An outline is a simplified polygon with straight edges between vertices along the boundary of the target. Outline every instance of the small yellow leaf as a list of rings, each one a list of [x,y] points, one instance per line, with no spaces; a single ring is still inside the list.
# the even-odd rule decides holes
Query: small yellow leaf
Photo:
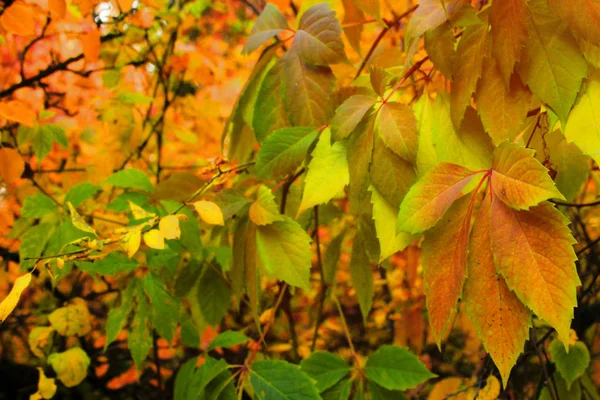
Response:
[[[30,396],[30,400],[45,399],[51,399],[55,395],[57,388],[54,378],[50,378],[46,377],[42,368],[38,368],[39,374],[38,391]]]
[[[53,341],[53,336],[54,328],[50,326],[51,327],[35,327],[30,333],[28,339],[28,343],[33,354],[40,358],[45,358],[52,345]]]
[[[90,332],[91,328],[91,317],[85,300],[78,298],[74,298],[69,305],[57,309],[48,316],[48,320],[54,328],[60,335],[67,336],[71,336],[75,335],[79,336],[83,336]]]
[[[95,230],[85,222],[85,221],[77,212],[73,206],[70,202],[66,202],[69,208],[71,216],[71,220],[74,226],[79,229],[85,232],[88,232],[93,234],[96,236],[98,236]]]
[[[130,259],[136,253],[140,246],[141,242],[141,227],[136,227],[130,230],[122,237],[120,242],[121,246]]]
[[[196,210],[200,216],[206,223],[214,225],[224,225],[224,218],[222,212],[220,208],[216,203],[207,201],[198,201],[193,204]]]
[[[5,148],[0,148],[0,176],[7,184],[11,184],[15,181],[20,178],[23,173],[25,168],[25,164],[21,155],[15,150],[11,148],[3,147]]]
[[[164,237],[162,233],[157,229],[152,229],[144,234],[144,241],[150,248],[157,249],[165,249]]]
[[[179,217],[176,215],[170,215],[161,219],[159,223],[159,227],[160,231],[164,237],[164,238],[168,240],[173,239],[179,239],[181,235],[181,232],[179,224]]]
[[[27,274],[20,276],[16,281],[7,297],[0,303],[0,322],[4,322],[8,316],[12,313],[18,302],[22,293],[29,285],[32,277],[31,273],[27,273]]]
[[[67,387],[73,387],[78,385],[85,379],[90,362],[88,355],[79,347],[73,347],[61,353],[56,353],[49,356],[48,361],[56,373],[59,380]]]

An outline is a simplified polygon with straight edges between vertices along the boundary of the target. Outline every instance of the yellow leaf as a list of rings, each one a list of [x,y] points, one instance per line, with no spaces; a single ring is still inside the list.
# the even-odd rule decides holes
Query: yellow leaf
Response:
[[[23,173],[25,168],[25,164],[21,155],[15,150],[11,148],[4,147],[0,149],[0,176],[7,184],[11,184],[21,177]]]
[[[135,220],[137,220],[149,218],[153,218],[157,215],[148,212],[139,206],[130,201],[128,201],[130,208],[130,209]]]
[[[87,371],[90,364],[90,360],[86,353],[79,347],[75,347],[67,350],[61,353],[56,353],[49,356],[48,361],[56,373],[59,380],[67,387],[72,387],[76,386],[84,380],[87,374]]]
[[[8,120],[20,123],[29,127],[34,127],[36,120],[36,114],[32,111],[31,106],[21,101],[17,100],[13,100],[9,101],[5,101],[0,103],[0,116]],[[6,11],[0,18],[0,19],[6,15]]]
[[[473,382],[471,379],[467,380],[455,377],[446,378],[435,384],[427,400],[445,400],[449,399],[456,400],[472,400],[476,398],[479,400],[496,400],[500,393],[500,384],[498,380],[495,376],[491,375],[487,378],[485,386],[480,388],[478,384]]]
[[[165,237],[163,238],[169,240],[172,239],[179,239],[181,235],[181,232],[179,224],[179,217],[176,215],[170,215],[165,217],[160,220],[159,225],[160,232]]]
[[[34,9],[32,5],[28,5],[21,1],[19,1],[14,3],[4,11],[0,17],[0,22],[5,29],[9,32],[21,36],[27,36],[36,34],[35,27]]]
[[[78,298],[74,298],[69,305],[57,309],[48,316],[48,319],[52,326],[60,335],[67,336],[71,336],[75,335],[79,336],[83,336],[90,332],[91,328],[91,317],[85,300]]]
[[[0,322],[4,322],[8,316],[12,313],[18,302],[22,293],[29,285],[32,277],[31,273],[27,273],[27,274],[20,276],[15,282],[10,292],[6,298],[0,303]]]
[[[482,339],[485,348],[497,366],[505,386],[507,382],[511,371],[523,349],[527,339],[531,318],[531,313],[508,287],[502,275],[497,274],[491,249],[490,226],[491,211],[489,196],[486,196],[480,208],[472,231],[468,261],[468,277],[464,289],[464,301],[467,313],[474,325],[478,337]]]
[[[120,243],[122,248],[127,254],[129,258],[133,257],[139,248],[141,243],[141,227],[135,227],[127,232],[121,239]]]
[[[70,202],[66,202],[69,208],[71,216],[71,220],[74,226],[79,229],[85,232],[88,232],[93,234],[96,236],[98,236],[95,230],[85,222],[85,221],[77,212],[73,206]]]
[[[35,327],[30,333],[28,339],[28,343],[33,354],[40,358],[45,358],[53,342],[53,338],[54,328],[50,326],[51,327]]]
[[[165,247],[164,238],[161,232],[157,229],[152,229],[144,234],[144,241],[150,248],[157,249],[164,249]]]
[[[206,223],[214,225],[224,225],[224,220],[222,212],[220,208],[216,203],[208,201],[198,201],[193,203],[194,207],[200,216]]]
[[[39,374],[38,391],[30,396],[30,400],[39,399],[51,399],[55,395],[57,388],[54,378],[50,378],[46,377],[42,368],[38,368]]]

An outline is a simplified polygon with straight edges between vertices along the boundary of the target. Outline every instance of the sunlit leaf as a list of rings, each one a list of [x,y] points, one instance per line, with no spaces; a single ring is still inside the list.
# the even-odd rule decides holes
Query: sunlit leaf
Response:
[[[257,225],[267,225],[277,221],[281,221],[285,218],[279,212],[277,204],[275,203],[274,196],[269,188],[263,185],[258,187],[257,199],[251,206],[249,212],[250,219]]]
[[[71,221],[76,228],[82,230],[82,231],[91,233],[97,236],[96,232],[92,227],[88,225],[86,221],[80,216],[71,203],[67,203],[70,213],[71,217]]]
[[[334,140],[341,140],[347,137],[355,130],[357,126],[370,109],[375,105],[377,99],[372,96],[358,94],[350,97],[336,109],[335,114],[330,124],[331,134]]]
[[[159,222],[159,229],[164,238],[168,240],[179,239],[181,235],[181,231],[179,223],[179,216],[175,215],[169,215],[162,218]]]
[[[289,127],[276,130],[264,140],[257,155],[256,162],[257,175],[261,177],[270,178],[279,178],[292,173],[300,166],[306,157],[309,148],[317,136],[318,132],[312,128],[296,127]]]
[[[56,392],[57,388],[54,378],[49,378],[44,374],[44,370],[38,367],[39,375],[38,387],[38,391],[30,396],[30,400],[43,399],[49,399],[53,398]]]
[[[387,147],[393,151],[399,156],[410,161],[414,161],[416,157],[418,143],[416,119],[410,107],[399,103],[392,102],[388,102],[381,107],[378,114],[376,125],[379,135]]]
[[[14,149],[7,147],[2,147],[0,150],[0,176],[7,184],[11,184],[21,177],[25,169],[25,164],[23,159],[21,155]]]
[[[342,30],[333,10],[331,10],[327,4],[323,3],[311,7],[302,14],[299,23],[299,28],[295,34],[293,47],[298,53],[301,59],[305,62],[312,65],[325,65],[339,63],[346,61],[343,41],[341,37]]]
[[[526,12],[526,0],[505,0],[492,3],[489,19],[490,19],[492,41],[492,52],[497,64],[498,72],[507,88],[510,87],[511,79],[515,64],[520,60],[521,53],[527,37]],[[484,74],[489,71],[484,67]]]
[[[154,249],[165,249],[164,237],[162,233],[157,229],[152,229],[144,233],[143,238],[147,246]]]
[[[5,321],[15,308],[20,298],[22,293],[29,285],[32,277],[31,273],[27,273],[19,277],[15,282],[8,295],[4,298],[0,304],[0,323]]]
[[[204,222],[213,225],[224,225],[224,220],[222,212],[219,206],[213,202],[207,201],[198,201],[192,204]]]
[[[50,326],[48,327],[37,327],[33,328],[29,335],[28,340],[29,347],[33,354],[40,358],[45,358],[48,354],[53,344],[54,334],[54,328]]]
[[[268,3],[267,4],[260,15],[256,20],[244,48],[244,53],[249,53],[253,51],[266,41],[274,37],[285,30],[290,28],[284,16],[275,5]]]
[[[419,2],[419,6],[412,16],[406,28],[405,40],[409,41],[413,38],[421,35],[427,31],[438,27],[458,12],[465,2],[461,0],[423,0]]]
[[[48,316],[48,320],[57,333],[64,336],[83,336],[91,331],[91,316],[86,302],[81,298],[75,298],[67,305],[55,310]]]
[[[87,376],[87,370],[90,365],[90,360],[87,354],[80,347],[73,347],[63,352],[51,354],[48,358],[48,362],[52,367],[56,373],[58,379],[67,387],[73,387],[79,385]]]

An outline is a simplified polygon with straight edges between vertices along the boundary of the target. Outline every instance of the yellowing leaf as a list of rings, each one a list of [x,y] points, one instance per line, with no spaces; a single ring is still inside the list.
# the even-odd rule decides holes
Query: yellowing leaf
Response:
[[[8,120],[20,123],[29,127],[34,127],[36,120],[36,115],[32,110],[30,106],[23,102],[18,100],[12,100],[10,101],[0,102],[0,116]],[[0,17],[0,20],[5,16],[8,10]],[[12,8],[19,3],[13,4]]]
[[[74,387],[81,383],[87,375],[87,370],[90,364],[90,360],[87,354],[79,347],[74,347],[60,353],[55,353],[49,356],[48,361],[56,373],[59,380],[67,387]]]
[[[22,293],[29,285],[32,277],[31,273],[27,273],[27,274],[20,276],[15,282],[11,290],[8,295],[0,304],[0,323],[5,321],[8,316],[12,313],[18,302]]]
[[[499,73],[506,87],[510,87],[511,77],[514,69],[515,63],[519,61],[523,46],[527,37],[526,12],[526,6],[527,0],[505,0],[492,3],[489,19],[490,19],[491,33],[493,41],[492,50],[492,54],[497,63]],[[487,69],[484,68],[484,75]]]
[[[335,142],[332,146],[331,141],[331,130],[328,128],[322,132],[315,149],[312,154],[312,158],[308,166],[308,171],[306,175],[301,204],[298,210],[298,216],[307,209],[319,204],[326,203],[343,191],[344,187],[349,181],[348,162],[346,156],[346,147],[344,142]]]
[[[174,239],[179,239],[181,235],[181,231],[179,223],[179,217],[176,215],[171,215],[164,217],[159,221],[159,227],[160,233],[165,237],[163,238],[169,240]]]
[[[413,38],[421,35],[427,31],[436,28],[454,16],[461,8],[466,3],[462,0],[421,0],[417,9],[413,14],[406,28],[405,40],[408,42]]]
[[[75,335],[79,336],[83,336],[90,332],[91,328],[91,316],[88,309],[87,304],[82,298],[74,298],[69,305],[57,309],[48,316],[48,319],[52,326],[60,335],[67,336],[71,336]]]
[[[579,90],[583,79],[587,76],[587,65],[575,39],[569,31],[565,22],[553,14],[548,5],[546,0],[529,0],[527,4],[528,11],[527,18],[528,37],[517,69],[523,80],[535,94],[557,114],[562,124],[566,123],[567,117]]]
[[[568,220],[549,203],[544,202],[528,211],[517,211],[510,208],[494,196],[492,203],[492,213],[490,230],[492,247],[497,272],[502,274],[509,288],[516,293],[520,300],[539,317],[555,328],[561,341],[567,345],[569,338],[569,328],[574,314],[573,307],[577,306],[576,289],[580,282],[575,265],[576,256],[572,246],[575,242],[567,226]]]
[[[600,4],[595,0],[577,0],[573,1],[561,0],[550,0],[549,3],[553,11],[564,20],[565,20],[571,29],[587,41],[596,45],[600,45]]]
[[[417,183],[413,185],[401,204],[398,218],[397,231],[401,232],[418,233],[425,231],[435,225],[449,208],[476,173],[466,168],[451,163],[440,163],[425,174]]]
[[[323,3],[309,8],[301,17],[299,23],[299,28],[296,32],[294,39],[293,47],[298,53],[301,59],[305,62],[312,65],[326,65],[344,62],[347,60],[344,50],[344,45],[341,35],[342,30],[335,16],[335,12],[329,8],[329,4]]]
[[[477,332],[477,336],[482,340],[485,348],[498,368],[505,387],[507,383],[511,370],[524,348],[524,344],[528,337],[528,331],[531,324],[531,313],[520,301],[516,295],[508,289],[504,278],[496,272],[491,246],[490,229],[491,210],[489,194],[483,201],[475,220],[470,240],[468,259],[468,278],[464,287],[464,300],[466,311],[473,323]]]
[[[128,258],[132,258],[134,254],[138,251],[141,243],[141,227],[138,226],[131,229],[124,234],[120,241],[120,245],[127,254]]]
[[[275,5],[268,3],[257,19],[253,27],[244,49],[245,54],[253,51],[266,41],[289,28],[288,24],[284,16]]]
[[[22,1],[16,1],[4,11],[0,17],[0,22],[6,31],[21,36],[28,36],[36,34],[35,25],[35,14],[33,6]],[[32,112],[29,108],[27,111]]]
[[[353,0],[342,0],[344,11],[344,17],[341,24],[344,26],[343,30],[349,43],[358,54],[361,54],[360,45],[360,41],[363,28],[363,24],[365,20],[365,17],[363,13],[356,5]]]
[[[450,331],[457,309],[457,304],[462,295],[463,286],[466,276],[468,241],[470,227],[472,207],[470,203],[474,195],[462,197],[454,204],[439,224],[425,235],[423,246],[423,282],[429,319],[438,347]]]
[[[144,233],[143,237],[144,241],[150,248],[157,249],[165,249],[164,237],[161,232],[157,229],[152,229]]]
[[[436,383],[429,395],[428,400],[472,400],[476,398],[479,400],[497,400],[501,390],[499,380],[491,374],[487,379],[484,387],[478,384],[474,384],[468,380],[455,377],[446,378]]]
[[[494,144],[498,145],[507,140],[512,140],[518,135],[527,116],[528,107],[531,100],[531,93],[517,75],[513,76],[508,87],[504,82],[495,58],[488,57],[484,60],[482,76],[478,82],[475,97],[478,112],[485,128],[493,140]]]
[[[399,156],[409,161],[414,161],[416,157],[418,142],[416,119],[410,107],[399,103],[390,102],[383,105],[379,111],[376,122],[379,135],[387,147],[393,151]]]
[[[30,396],[30,400],[45,399],[51,399],[55,395],[57,388],[54,378],[49,378],[45,376],[43,369],[38,367],[39,375],[38,387],[38,391]]]
[[[477,83],[482,73],[482,66],[485,53],[488,30],[487,25],[475,25],[466,27],[457,48],[457,55],[459,62],[455,63],[451,94],[451,117],[455,128],[459,129],[464,116],[465,111],[470,102],[472,93],[475,91]]]
[[[0,176],[7,184],[11,184],[21,177],[23,173],[25,168],[25,164],[23,158],[15,149],[4,147],[0,149]]]
[[[357,129],[350,137],[347,144],[347,154],[349,173],[349,196],[351,212],[356,214],[365,213],[369,208],[369,196],[368,189],[370,181],[369,176],[369,172],[373,156],[374,136],[374,118],[370,118],[362,121],[358,126]]]
[[[493,163],[493,169],[491,177],[491,184],[495,195],[507,205],[518,210],[534,206],[545,200],[552,198],[565,199],[556,188],[546,169],[539,161],[534,158],[534,151],[512,143],[506,143],[494,150]]]
[[[142,219],[151,218],[155,217],[157,215],[148,212],[141,207],[130,201],[128,201],[129,206],[133,216],[134,220],[138,220]]]
[[[258,190],[257,199],[251,206],[249,212],[250,219],[257,225],[267,225],[277,221],[281,221],[285,218],[279,213],[277,205],[274,200],[274,197],[270,189],[263,185],[261,185]]]
[[[66,202],[69,208],[71,216],[71,220],[74,226],[79,229],[85,232],[88,232],[93,234],[96,236],[98,236],[95,230],[85,222],[85,221],[77,212],[73,206],[70,202]]]
[[[377,99],[373,96],[363,95],[354,95],[345,100],[336,110],[330,125],[331,130],[331,134],[334,140],[341,140],[349,136],[356,128],[366,114],[375,104]]]
[[[195,209],[203,220],[207,223],[213,225],[224,225],[224,220],[222,211],[216,203],[208,201],[198,201],[192,204]]]
[[[373,273],[372,268],[367,251],[363,232],[360,229],[355,236],[353,241],[350,265],[350,270],[351,282],[356,292],[363,320],[365,322],[372,307],[374,291]]]
[[[53,343],[54,331],[54,327],[48,326],[50,327],[37,327],[33,328],[28,337],[28,342],[30,349],[34,355],[40,358],[45,358]]]

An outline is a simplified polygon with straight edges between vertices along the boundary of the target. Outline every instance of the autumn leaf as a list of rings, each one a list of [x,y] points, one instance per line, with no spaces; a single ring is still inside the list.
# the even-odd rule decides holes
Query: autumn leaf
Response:
[[[203,220],[207,223],[213,225],[224,225],[224,221],[223,214],[221,209],[218,205],[213,202],[207,201],[198,201],[192,204],[195,209]]]
[[[95,230],[90,226],[87,223],[79,214],[70,202],[67,202],[69,209],[71,217],[71,221],[75,227],[85,232],[91,233],[95,236],[98,236]]]
[[[51,354],[48,359],[48,362],[52,367],[56,373],[58,379],[67,387],[74,387],[81,383],[87,375],[87,370],[90,364],[90,360],[85,351],[78,347],[73,347],[63,352]]]
[[[287,21],[284,16],[275,5],[268,3],[260,15],[255,22],[252,30],[244,48],[244,53],[249,53],[253,51],[266,41],[274,37],[285,30],[289,28]]]
[[[14,149],[7,147],[2,147],[0,150],[0,177],[8,184],[12,184],[21,177],[25,169],[25,164],[23,159],[21,155]]]
[[[574,2],[563,0],[548,0],[553,11],[559,16],[564,19],[572,30],[589,42],[600,46],[600,4],[592,0],[577,0]]]
[[[170,240],[175,239],[179,239],[181,235],[181,231],[179,221],[179,215],[169,215],[162,218],[159,222],[159,228],[160,232],[164,237],[165,239]]]
[[[561,341],[568,344],[570,324],[574,313],[573,308],[577,305],[576,294],[576,287],[581,285],[574,262],[576,258],[573,248],[575,241],[568,228],[568,220],[549,203],[543,202],[527,211],[518,211],[510,208],[494,195],[491,207],[492,215],[490,229],[493,254],[497,272],[502,274],[509,288],[514,291],[520,300],[539,317],[555,328]]]
[[[7,101],[0,102],[0,116],[10,121],[17,122],[29,127],[34,127],[36,120],[36,116],[34,112],[26,104],[21,101],[17,100],[13,100]],[[0,18],[1,19],[6,15],[6,11]],[[16,3],[10,8],[20,4]]]
[[[129,230],[122,236],[120,240],[120,244],[123,249],[127,254],[128,258],[132,258],[138,250],[140,246],[141,242],[141,227],[134,227]]]
[[[379,109],[376,125],[379,135],[387,147],[393,151],[399,156],[410,161],[414,161],[416,157],[418,142],[416,119],[410,107],[399,103],[392,102],[388,102]]]
[[[55,382],[55,378],[48,378],[44,373],[43,369],[38,367],[39,375],[38,387],[38,391],[30,396],[30,400],[45,399],[52,399],[56,393],[57,387]]]
[[[359,94],[350,97],[336,109],[335,114],[330,125],[332,137],[336,141],[344,139],[350,135],[356,128],[366,114],[375,104],[377,99],[373,96]]]
[[[152,229],[144,233],[143,238],[145,243],[151,248],[160,250],[165,248],[164,237],[159,229]]]
[[[81,40],[82,44],[83,51],[86,61],[90,62],[94,62],[98,61],[100,53],[100,29],[93,29],[83,35]]]
[[[35,14],[33,6],[22,1],[18,1],[13,3],[4,11],[0,17],[0,23],[8,32],[22,36],[28,36],[36,34],[35,27]]]
[[[32,277],[31,273],[28,273],[21,276],[16,280],[7,297],[4,298],[0,304],[0,323],[4,322],[6,319],[12,312],[16,306],[20,298],[22,293],[29,285]]]
[[[421,35],[428,31],[436,28],[455,15],[460,9],[464,5],[464,1],[460,0],[423,0],[419,2],[419,6],[412,16],[406,28],[405,37],[405,41],[409,41],[416,37]]]
[[[271,191],[265,186],[261,185],[258,190],[256,201],[251,206],[249,212],[250,219],[257,225],[267,225],[277,221],[283,221],[284,217],[279,212],[278,207],[274,200],[274,196]]]

